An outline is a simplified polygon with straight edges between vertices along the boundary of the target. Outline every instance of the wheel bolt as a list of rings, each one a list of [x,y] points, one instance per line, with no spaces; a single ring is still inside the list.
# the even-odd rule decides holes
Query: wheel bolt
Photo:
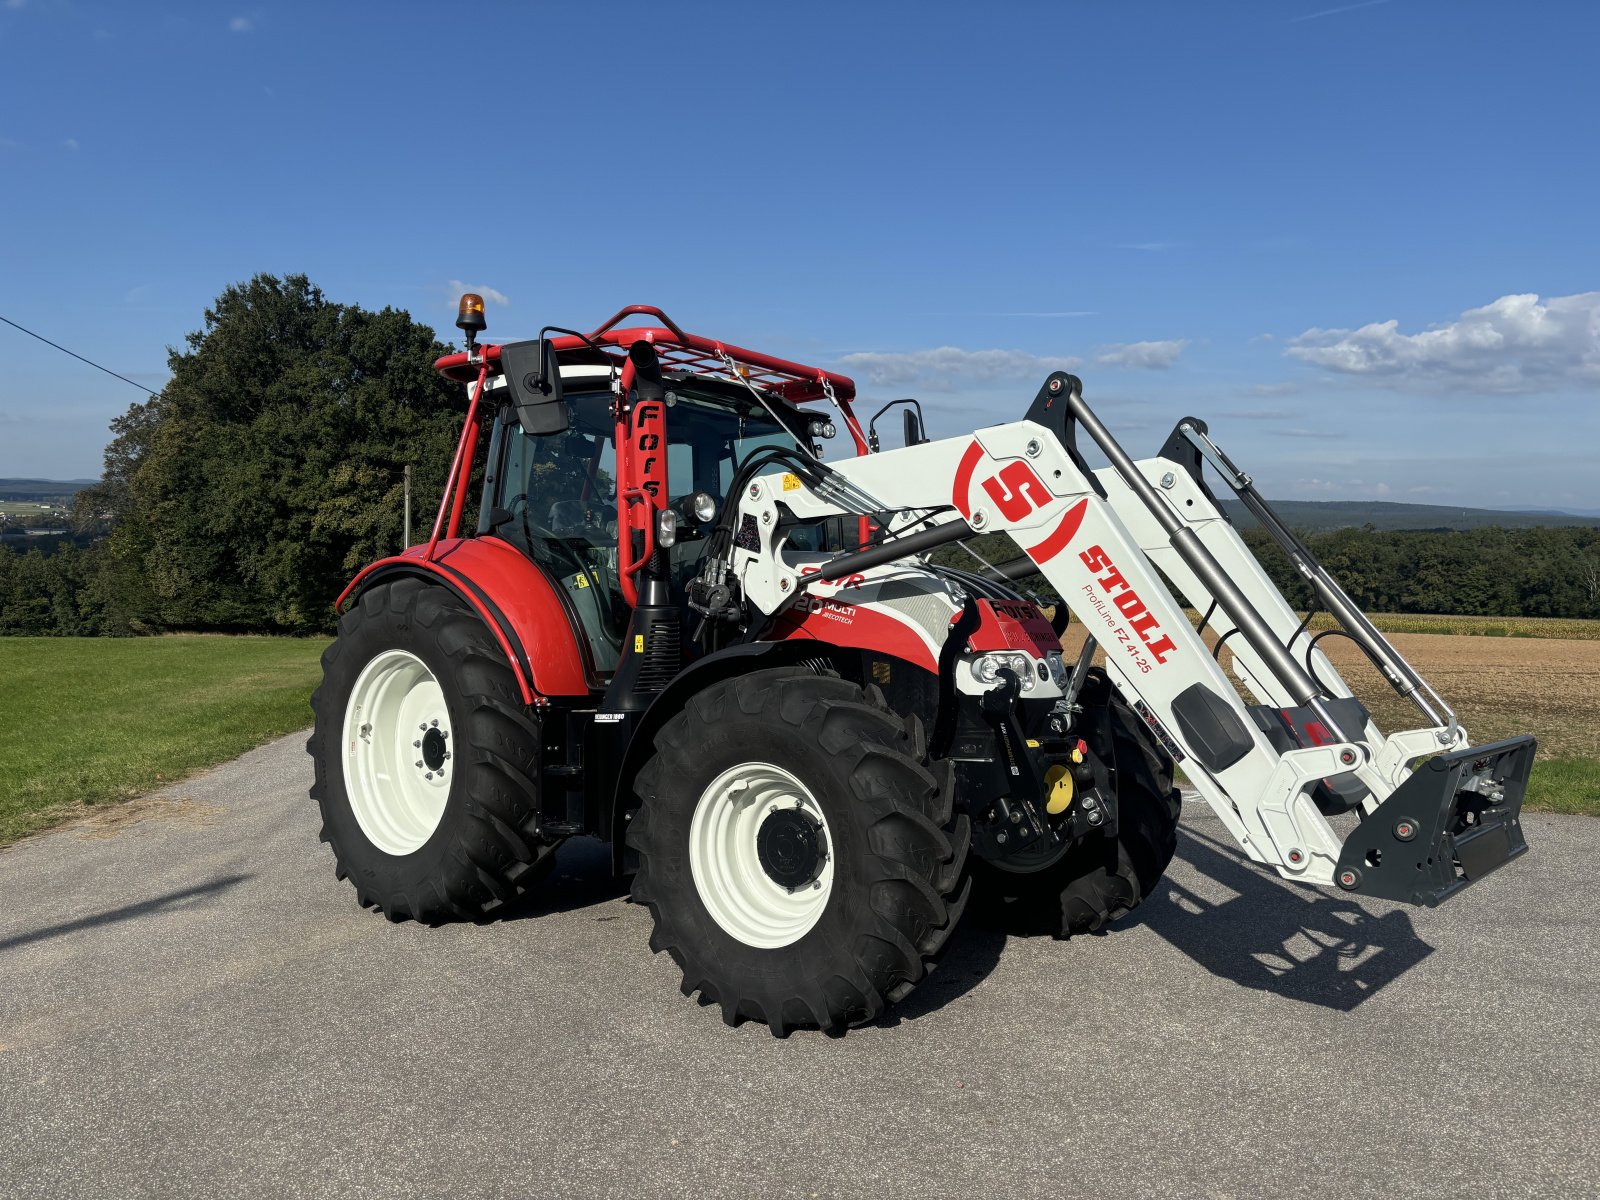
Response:
[[[430,772],[425,775],[426,780],[432,780],[434,776],[433,777],[433,773]]]
[[[433,719],[430,724],[434,727],[437,727],[439,723],[437,719]]]
[[[443,759],[448,760],[452,757],[451,752],[445,751],[443,754]]]
[[[423,768],[424,764],[423,760],[416,760],[415,766],[419,769]]]
[[[413,742],[413,748],[420,748],[421,744],[420,739]]]

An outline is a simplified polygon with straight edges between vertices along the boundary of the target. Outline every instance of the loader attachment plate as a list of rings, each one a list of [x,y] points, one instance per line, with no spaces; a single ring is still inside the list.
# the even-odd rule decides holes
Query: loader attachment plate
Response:
[[[1340,887],[1354,893],[1432,907],[1527,850],[1519,818],[1535,749],[1535,738],[1525,736],[1437,755],[1423,764],[1346,838],[1334,878]]]

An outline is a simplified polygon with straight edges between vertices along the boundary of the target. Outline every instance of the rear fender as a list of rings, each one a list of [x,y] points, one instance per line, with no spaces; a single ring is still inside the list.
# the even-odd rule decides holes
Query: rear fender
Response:
[[[400,555],[377,561],[362,570],[338,597],[336,609],[371,586],[402,577],[421,577],[449,588],[477,612],[496,639],[514,673],[525,704],[542,705],[551,697],[586,697],[591,694],[594,677],[585,646],[554,583],[541,568],[508,543],[493,537],[440,540],[431,560],[425,557],[426,546],[415,546]]]

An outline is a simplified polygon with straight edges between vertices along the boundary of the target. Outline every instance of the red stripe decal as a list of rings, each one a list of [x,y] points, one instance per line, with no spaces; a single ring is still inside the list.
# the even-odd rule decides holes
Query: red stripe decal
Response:
[[[977,465],[984,453],[982,447],[974,440],[965,452],[959,464],[954,483],[952,498],[954,504],[966,519],[971,519],[971,509],[968,502],[971,480]]]
[[[1066,548],[1076,534],[1081,525],[1085,515],[1088,501],[1086,496],[1075,505],[1065,514],[1056,528],[1044,541],[1033,547],[1025,549],[1027,554],[1041,565],[1053,558]]]

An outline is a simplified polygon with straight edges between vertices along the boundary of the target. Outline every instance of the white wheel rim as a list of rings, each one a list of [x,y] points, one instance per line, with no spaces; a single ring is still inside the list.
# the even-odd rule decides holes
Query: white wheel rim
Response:
[[[725,932],[746,945],[767,949],[783,948],[799,940],[816,924],[828,904],[834,873],[834,848],[824,812],[808,788],[787,771],[767,763],[747,762],[724,771],[703,791],[692,817],[689,835],[690,868],[697,891],[709,914]],[[770,817],[785,810],[798,810],[815,828],[824,856],[816,876],[792,889],[779,883],[762,864],[757,834]]]
[[[353,812],[364,834],[380,851],[397,856],[409,855],[427,842],[442,821],[454,772],[452,731],[443,691],[429,668],[416,655],[397,649],[378,654],[359,674],[348,700],[343,731],[345,787]]]

